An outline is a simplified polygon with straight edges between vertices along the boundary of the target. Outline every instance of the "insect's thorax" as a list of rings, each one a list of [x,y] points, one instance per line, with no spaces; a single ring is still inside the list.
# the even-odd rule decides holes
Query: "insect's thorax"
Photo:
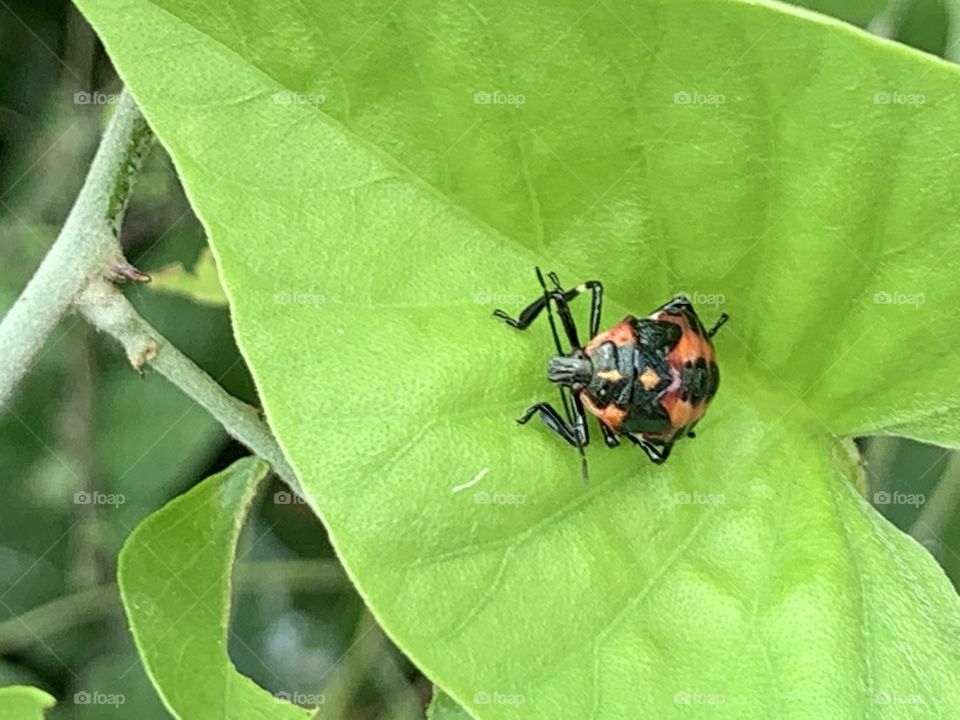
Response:
[[[619,345],[609,341],[599,345],[592,350],[591,359],[593,367],[592,377],[586,390],[597,407],[602,408],[612,404],[625,409],[641,400],[645,403],[666,391],[674,381],[680,379],[671,371],[665,355],[633,343]]]

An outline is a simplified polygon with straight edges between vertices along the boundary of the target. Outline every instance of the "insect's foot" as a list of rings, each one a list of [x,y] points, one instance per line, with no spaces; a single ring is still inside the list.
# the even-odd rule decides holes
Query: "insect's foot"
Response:
[[[538,407],[534,406],[527,409],[521,417],[517,418],[516,422],[521,425],[526,424],[537,411]]]

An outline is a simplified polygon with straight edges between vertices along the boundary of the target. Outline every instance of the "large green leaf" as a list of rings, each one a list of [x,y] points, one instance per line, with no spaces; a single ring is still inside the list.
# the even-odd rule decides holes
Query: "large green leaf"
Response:
[[[9,686],[0,688],[0,720],[43,720],[45,710],[54,706],[56,700],[47,693],[37,688],[24,686]]]
[[[147,518],[129,537],[120,555],[119,579],[124,604],[136,643],[147,671],[168,709],[178,718],[274,718],[296,720],[312,717],[314,713],[289,704],[282,695],[272,696],[233,668],[227,653],[227,637],[230,612],[231,578],[235,549],[246,512],[267,467],[265,463],[248,457],[209,479]]]
[[[959,73],[948,65],[810,14],[760,2],[661,0],[640,3],[328,3],[80,0],[174,161],[218,256],[238,335],[271,422],[353,576],[381,623],[426,673],[479,718],[611,718],[709,713],[717,717],[948,717],[960,711],[960,606],[943,573],[923,549],[883,520],[853,488],[863,480],[848,436],[889,432],[960,447],[956,324],[960,165],[949,161],[960,130]],[[491,301],[513,310],[536,293],[532,264],[558,269],[567,283],[598,276],[608,288],[607,321],[649,310],[678,290],[692,294],[709,322],[722,305],[734,318],[717,340],[725,383],[696,440],[682,443],[666,466],[653,468],[634,448],[590,448],[593,484],[579,483],[575,453],[540,427],[517,428],[513,420],[533,399],[555,397],[542,376],[551,345],[545,327],[521,336],[490,320]]]

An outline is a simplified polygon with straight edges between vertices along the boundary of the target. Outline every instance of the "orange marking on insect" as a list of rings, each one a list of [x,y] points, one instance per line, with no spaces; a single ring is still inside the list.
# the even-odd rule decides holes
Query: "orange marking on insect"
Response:
[[[586,391],[580,391],[580,397],[586,409],[597,417],[608,427],[616,433],[626,416],[626,411],[611,404],[604,408],[599,408],[595,405]]]
[[[622,346],[632,344],[636,342],[636,336],[632,326],[627,318],[605,331],[600,333],[592,339],[585,348],[585,352],[589,355],[598,347],[606,342],[611,342],[618,346]]]
[[[694,405],[687,401],[681,399],[679,390],[672,390],[665,394],[661,401],[662,405],[667,412],[671,422],[671,435],[691,425],[702,417],[706,410],[706,404]]]
[[[599,378],[612,382],[616,382],[622,379],[623,377],[619,371],[615,369],[610,369],[612,370],[603,371],[596,373]]]
[[[660,377],[651,367],[646,367],[639,377],[640,382],[643,386],[645,390],[650,390],[657,386],[660,381]]]

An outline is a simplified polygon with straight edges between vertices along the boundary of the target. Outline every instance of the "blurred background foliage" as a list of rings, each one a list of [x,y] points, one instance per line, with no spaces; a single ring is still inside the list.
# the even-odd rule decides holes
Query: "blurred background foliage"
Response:
[[[207,414],[163,379],[149,372],[141,377],[129,367],[120,349],[70,316],[50,339],[13,403],[0,413],[0,686],[18,683],[42,687],[61,700],[50,718],[168,718],[136,657],[114,586],[117,553],[126,536],[148,513],[245,453]],[[239,669],[270,691],[324,695],[324,719],[420,718],[431,688],[375,625],[336,560],[321,525],[304,505],[290,503],[276,482],[266,490],[245,531],[236,586],[230,652]],[[0,2],[0,313],[5,312],[51,244],[82,182],[110,105],[78,102],[76,92],[118,93],[120,85],[99,42],[75,9],[61,0]],[[920,540],[957,584],[960,579],[960,461],[957,454],[895,437],[859,440],[870,482],[870,497],[891,521]],[[205,244],[203,232],[184,197],[167,155],[155,144],[140,180],[121,237],[129,259],[142,270],[153,273],[176,261],[193,268]],[[255,389],[232,339],[227,309],[134,285],[127,292],[144,317],[238,398],[256,404]],[[951,60],[959,55],[958,0],[812,0],[804,5]],[[123,707],[75,703],[77,692],[123,694]],[[79,492],[124,495],[122,506],[77,503]]]

